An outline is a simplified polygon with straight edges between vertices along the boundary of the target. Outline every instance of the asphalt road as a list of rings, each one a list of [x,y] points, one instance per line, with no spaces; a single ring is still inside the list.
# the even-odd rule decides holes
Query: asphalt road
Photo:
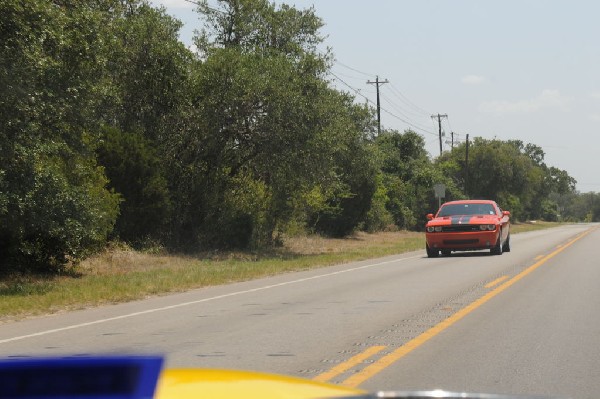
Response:
[[[548,395],[577,398],[595,398],[600,390],[600,261],[596,255],[600,240],[600,232],[595,225],[569,225],[549,230],[514,235],[511,239],[512,252],[493,257],[486,252],[461,254],[429,260],[424,251],[194,291],[125,304],[84,310],[0,325],[0,357],[104,353],[164,353],[168,367],[202,367],[248,369],[286,374],[375,390],[443,389],[476,392]]]

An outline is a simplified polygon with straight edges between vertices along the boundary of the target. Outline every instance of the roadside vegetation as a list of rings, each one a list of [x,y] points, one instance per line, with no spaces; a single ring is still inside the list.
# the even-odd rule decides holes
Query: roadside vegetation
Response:
[[[284,244],[276,249],[259,252],[237,251],[225,251],[183,256],[137,251],[125,245],[115,245],[98,254],[88,258],[66,274],[49,277],[19,276],[4,279],[0,284],[0,323],[27,317],[128,301],[204,287],[248,280],[289,272],[313,269],[343,263],[404,253],[423,249],[424,233],[404,232],[360,233],[342,239],[326,238],[313,235],[288,239]],[[557,226],[557,223],[540,222],[533,224],[519,224],[513,226],[513,234]]]
[[[417,238],[427,215],[438,207],[432,186],[445,184],[447,199],[490,198],[512,213],[513,221],[600,221],[600,194],[578,193],[568,172],[546,164],[541,146],[516,140],[489,140],[473,136],[467,163],[465,142],[433,159],[426,151],[424,138],[416,131],[377,130],[376,110],[332,85],[333,52],[323,46],[322,22],[313,9],[302,10],[261,0],[219,0],[217,9],[200,0],[196,11],[203,24],[197,35],[193,52],[178,40],[181,23],[143,0],[5,0],[0,3],[0,257],[1,307],[21,309],[12,301],[24,297],[50,310],[82,304],[114,301],[202,285],[206,280],[225,281],[232,275],[253,277],[270,274],[275,266],[292,270],[346,260],[396,253],[402,249],[372,244],[358,250],[297,255],[286,237],[321,237],[329,239],[376,236],[381,232],[408,231]],[[135,266],[127,273],[115,258],[145,257],[143,263],[158,265],[149,270]],[[255,254],[258,260],[239,264],[232,259],[220,261],[204,254]],[[136,295],[121,288],[125,279],[135,284]],[[147,255],[157,247],[162,255]]]

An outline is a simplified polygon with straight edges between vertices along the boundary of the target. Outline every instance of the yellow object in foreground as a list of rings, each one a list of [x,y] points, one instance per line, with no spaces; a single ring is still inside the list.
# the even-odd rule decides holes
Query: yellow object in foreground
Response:
[[[343,397],[365,394],[365,391],[293,377],[256,372],[206,369],[168,369],[161,372],[155,396],[156,399],[185,399],[200,398],[223,399],[308,399]]]

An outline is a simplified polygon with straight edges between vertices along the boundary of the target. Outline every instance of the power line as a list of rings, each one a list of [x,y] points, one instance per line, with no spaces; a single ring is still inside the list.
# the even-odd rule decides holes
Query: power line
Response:
[[[407,105],[409,109],[399,105],[395,104],[391,99],[387,99],[390,104],[393,104],[393,106],[407,117],[409,116],[405,114],[410,114],[417,117],[429,117],[430,113],[417,106],[412,102],[405,96],[389,81],[391,89],[391,94],[398,99],[403,103]],[[357,73],[368,76],[372,76],[372,75],[357,69],[349,66],[338,61],[336,61],[336,64]],[[359,80],[360,78],[352,76],[337,72],[337,74],[355,80]],[[382,94],[380,94],[382,98],[386,97]]]
[[[422,114],[418,114],[407,109],[396,103],[390,98],[383,94],[382,93],[382,98],[395,108],[401,113],[405,115],[408,118],[412,117],[415,118],[429,118],[429,114],[426,115]]]
[[[353,71],[364,75],[370,77],[374,75],[359,70],[344,64],[336,60],[335,63],[338,64],[343,67]]]
[[[363,98],[368,102],[371,102],[371,100],[360,92],[360,90],[353,87],[346,82],[334,73],[330,71],[329,73],[334,76],[334,78],[341,82],[343,84],[347,87],[357,95]]]
[[[406,116],[407,113],[416,116],[425,117],[429,117],[430,112],[426,111],[422,108],[418,106],[411,101],[391,82],[390,82],[391,93],[398,99],[413,110],[409,110],[401,106],[395,104],[390,100],[387,101],[391,104],[394,104],[395,108],[399,110]],[[333,61],[340,66],[347,69],[369,77],[374,75],[372,73],[368,73],[355,68],[350,66],[343,63],[338,60]],[[338,74],[344,76],[348,77],[352,79],[358,80],[361,79],[353,76],[352,77],[345,75],[338,72]],[[382,93],[381,98],[386,98]]]
[[[393,94],[394,93],[397,97],[410,106],[417,112],[423,115],[424,116],[429,116],[431,112],[428,112],[416,105],[412,102],[398,89],[393,85],[395,84],[391,84],[391,89]]]
[[[335,73],[340,76],[354,80],[362,82],[364,81],[364,78],[355,76],[349,75],[348,74],[337,71]]]
[[[433,135],[437,135],[431,131],[425,129],[420,127],[409,121],[402,118],[386,109],[385,107],[381,107],[381,110],[386,113],[398,120],[404,123],[410,127],[428,134]],[[365,99],[369,103],[375,105],[372,100],[365,96],[360,91],[349,84],[334,73],[330,71],[329,73],[335,78],[357,95]]]
[[[454,131],[453,130],[451,126],[449,116],[448,118],[447,116],[446,121],[450,130],[450,131]]]
[[[384,108],[381,110],[393,117],[403,122],[409,126],[410,127],[428,134],[436,136],[435,132],[429,131],[414,124],[398,116]]]

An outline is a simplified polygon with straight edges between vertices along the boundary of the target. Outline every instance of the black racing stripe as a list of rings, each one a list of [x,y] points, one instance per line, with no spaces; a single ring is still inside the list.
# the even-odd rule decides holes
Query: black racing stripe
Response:
[[[451,224],[468,224],[471,220],[473,216],[471,215],[459,215],[457,216],[451,216]]]

